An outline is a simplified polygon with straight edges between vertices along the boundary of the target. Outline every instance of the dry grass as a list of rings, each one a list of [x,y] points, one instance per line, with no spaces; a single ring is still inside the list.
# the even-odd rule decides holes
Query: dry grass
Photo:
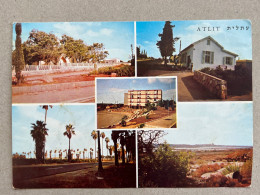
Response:
[[[194,172],[192,174],[193,177],[201,177],[204,173],[215,172],[220,169],[224,167],[224,163],[219,164],[215,163],[216,164],[208,165],[203,165],[201,166]]]

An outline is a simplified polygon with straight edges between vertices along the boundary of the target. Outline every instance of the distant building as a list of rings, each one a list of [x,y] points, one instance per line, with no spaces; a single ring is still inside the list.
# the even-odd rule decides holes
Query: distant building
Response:
[[[105,58],[104,63],[108,63],[112,64],[116,63],[120,63],[120,60],[115,58],[113,59],[106,59]]]
[[[219,66],[224,69],[229,69],[234,70],[235,68],[236,62],[236,58],[238,55],[229,51],[225,50],[223,46],[222,46],[215,40],[210,36],[208,36],[191,44],[180,52],[179,54],[180,58],[180,62],[182,66],[190,68],[192,71],[197,70],[199,70],[206,67],[211,68],[215,68]]]
[[[156,90],[129,90],[127,94],[126,92],[124,95],[124,105],[126,105],[130,107],[145,107],[145,104],[149,102],[151,103],[155,103],[157,106],[158,101],[162,100],[162,90],[158,90],[160,89]]]

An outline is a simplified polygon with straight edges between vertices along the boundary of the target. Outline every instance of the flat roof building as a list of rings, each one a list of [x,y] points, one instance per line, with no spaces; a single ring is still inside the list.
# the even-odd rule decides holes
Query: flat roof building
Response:
[[[157,106],[157,102],[161,100],[162,100],[162,90],[158,89],[154,90],[129,90],[127,94],[126,92],[124,95],[124,105],[126,105],[130,107],[145,107],[145,104],[149,102],[151,103],[155,103]]]

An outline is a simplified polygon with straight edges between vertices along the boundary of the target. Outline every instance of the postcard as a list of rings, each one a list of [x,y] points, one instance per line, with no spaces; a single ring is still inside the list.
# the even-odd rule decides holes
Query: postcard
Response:
[[[12,159],[13,188],[18,189],[43,188],[147,188],[228,187],[250,187],[252,182],[253,150],[253,112],[252,89],[252,37],[250,20],[195,20],[191,21],[82,22],[17,23],[13,23],[12,71]]]

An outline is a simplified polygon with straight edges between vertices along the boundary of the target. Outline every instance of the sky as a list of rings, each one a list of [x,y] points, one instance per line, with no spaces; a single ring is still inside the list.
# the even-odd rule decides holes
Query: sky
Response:
[[[34,29],[48,33],[52,32],[54,34],[59,38],[64,34],[72,37],[75,39],[82,39],[86,45],[90,45],[97,42],[99,43],[103,43],[105,48],[109,53],[109,56],[106,58],[117,58],[124,61],[128,61],[131,54],[131,44],[135,45],[134,44],[134,22],[51,22],[47,23],[22,23],[22,42],[26,41],[29,37],[29,33]],[[13,48],[14,50],[16,37],[15,28],[15,24],[13,24]]]
[[[124,78],[120,78],[118,79],[97,79],[97,103],[124,103],[124,93],[127,93],[129,89],[130,90],[146,90],[161,89],[162,91],[162,96],[163,100],[171,100],[174,96],[174,100],[176,100],[176,79],[174,78],[129,78],[131,79]]]
[[[206,144],[225,145],[248,146],[253,146],[253,102],[241,102],[205,103],[197,103],[178,103],[178,125],[176,130],[168,130],[164,132],[168,133],[161,140],[161,142],[167,141],[167,143],[174,144]]]
[[[71,124],[75,127],[75,131],[76,135],[73,135],[71,139],[71,149],[75,150],[78,149],[82,150],[86,147],[89,155],[90,148],[95,148],[95,142],[91,136],[91,132],[95,129],[95,104],[87,105],[82,104],[78,105],[54,105],[52,109],[50,107],[47,113],[46,128],[50,130],[48,130],[48,135],[46,138],[46,150],[63,150],[68,149],[69,141],[67,137],[62,134],[66,131],[65,126]],[[23,152],[35,151],[35,143],[32,138],[30,134],[31,129],[31,123],[36,123],[37,119],[38,120],[44,121],[45,114],[45,110],[38,105],[34,104],[28,105],[23,104],[19,105],[12,105],[12,152],[14,153],[18,152],[20,154]],[[107,137],[111,140],[111,131],[104,131]],[[103,151],[106,156],[107,153],[104,140],[104,143]],[[113,141],[109,141],[109,145],[113,145]]]
[[[214,39],[227,50],[233,53],[238,54],[240,59],[248,59],[252,60],[252,39],[251,24],[249,20],[189,20],[185,21],[172,21],[171,25],[176,25],[173,29],[173,36],[181,38],[175,43],[176,52],[173,54],[178,54],[180,47],[180,41],[181,39],[181,48],[182,50],[191,44],[205,37],[210,36]],[[137,22],[136,26],[137,40],[137,46],[141,46],[141,50],[145,49],[148,56],[157,58],[161,57],[159,50],[155,44],[160,40],[159,33],[162,33],[165,22],[164,21],[160,22],[158,21],[156,22]],[[236,26],[240,27],[238,28],[245,27],[243,28],[249,27],[249,30],[236,30]],[[204,31],[203,27],[209,27],[211,31]],[[213,27],[219,27],[218,30],[213,31]],[[226,29],[231,26],[231,30]],[[200,28],[200,31],[197,29]]]

